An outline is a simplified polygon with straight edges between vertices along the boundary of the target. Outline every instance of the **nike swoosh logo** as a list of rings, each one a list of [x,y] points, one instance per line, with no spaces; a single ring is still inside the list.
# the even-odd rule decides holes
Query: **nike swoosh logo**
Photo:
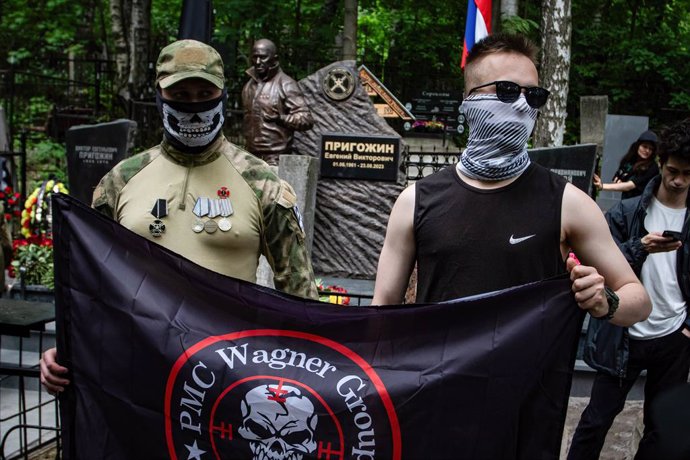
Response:
[[[519,238],[514,238],[512,234],[509,240],[509,242],[512,246],[513,245],[520,243],[533,237],[537,235],[535,234],[533,234],[531,235]]]

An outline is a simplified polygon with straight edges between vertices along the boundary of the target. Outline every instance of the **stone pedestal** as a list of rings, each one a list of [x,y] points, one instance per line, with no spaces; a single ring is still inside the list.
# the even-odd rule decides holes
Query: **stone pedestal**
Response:
[[[316,200],[316,195],[318,180],[318,174],[319,160],[313,157],[304,155],[281,155],[279,165],[279,176],[293,187],[297,197],[298,208],[302,217],[304,230],[306,234],[308,251],[311,255],[313,243]]]
[[[584,96],[580,98],[580,143],[592,143],[597,144],[597,154],[601,155],[604,143],[606,121],[606,117],[608,113],[608,96]]]

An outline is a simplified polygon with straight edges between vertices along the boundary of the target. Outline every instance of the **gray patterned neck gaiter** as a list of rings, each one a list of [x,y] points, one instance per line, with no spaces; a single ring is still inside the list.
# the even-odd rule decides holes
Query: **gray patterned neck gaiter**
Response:
[[[513,103],[505,103],[498,100],[496,94],[472,94],[463,101],[462,106],[470,131],[467,147],[457,165],[458,170],[468,177],[479,180],[490,181],[498,181],[516,177],[526,170],[530,163],[526,144],[536,121],[538,110],[529,106],[523,94]]]

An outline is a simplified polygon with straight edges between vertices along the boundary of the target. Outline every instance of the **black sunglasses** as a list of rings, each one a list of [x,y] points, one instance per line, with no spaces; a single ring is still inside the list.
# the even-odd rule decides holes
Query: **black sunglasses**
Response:
[[[540,108],[547,102],[550,92],[542,87],[530,87],[522,86],[510,81],[495,81],[474,88],[469,91],[468,96],[478,89],[493,85],[496,85],[496,95],[501,102],[508,103],[513,103],[518,99],[523,89],[525,90],[525,97],[529,106],[536,109]]]

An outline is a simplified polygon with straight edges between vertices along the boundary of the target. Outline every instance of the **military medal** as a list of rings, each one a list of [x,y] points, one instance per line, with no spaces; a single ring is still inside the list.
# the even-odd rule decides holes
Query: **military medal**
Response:
[[[193,213],[198,217],[202,217],[209,214],[210,206],[210,199],[205,197],[199,197],[196,201],[195,205],[193,209]]]
[[[204,231],[206,227],[206,222],[203,220],[201,218],[209,214],[210,208],[210,202],[209,198],[203,197],[199,197],[196,201],[195,205],[193,209],[193,213],[197,216],[192,226],[192,230],[196,233],[200,233]],[[207,231],[209,233],[213,233]]]
[[[196,233],[201,233],[204,229],[204,221],[203,221],[200,219],[195,219],[194,224],[193,222],[192,230]]]
[[[220,214],[220,206],[219,201],[221,200],[212,199],[214,200],[208,199],[209,203],[209,208],[208,217],[212,219],[216,217]]]
[[[213,220],[209,220],[204,223],[204,229],[207,233],[211,234],[216,232],[218,228],[218,224]]]
[[[232,206],[228,198],[230,193],[227,187],[222,187],[217,191],[218,199],[213,199],[206,197],[198,197],[192,212],[198,217],[193,226],[192,230],[197,233],[204,231],[209,234],[215,233],[219,229],[224,232],[229,231],[232,227],[232,223],[226,218],[234,213]],[[223,217],[218,222],[211,220],[219,216]],[[199,218],[208,216],[210,220],[204,221]]]
[[[168,215],[167,204],[167,200],[163,199],[157,199],[155,204],[153,208],[150,213],[156,218],[153,223],[149,225],[149,230],[153,237],[160,237],[165,231],[165,225],[161,219]]]
[[[233,214],[234,212],[230,200],[224,199],[220,199],[222,200],[215,200],[218,202],[219,210],[219,214],[223,217],[227,217]]]
[[[155,237],[160,237],[165,231],[165,225],[161,220],[157,219],[149,226],[150,233]]]
[[[224,217],[218,221],[218,227],[221,231],[225,232],[229,231],[232,227],[232,224],[229,219],[228,219]]]

